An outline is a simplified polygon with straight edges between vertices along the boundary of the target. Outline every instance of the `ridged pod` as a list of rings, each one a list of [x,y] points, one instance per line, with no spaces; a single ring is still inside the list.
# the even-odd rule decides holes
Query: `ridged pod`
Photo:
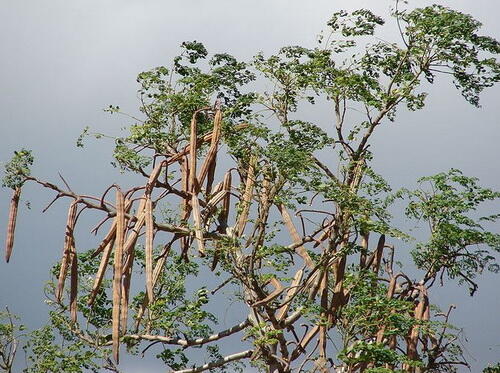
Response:
[[[18,206],[21,192],[21,188],[19,187],[14,189],[10,204],[8,225],[7,227],[7,231],[5,249],[5,259],[8,264],[12,253],[14,242],[15,230],[18,210]]]
[[[112,325],[112,335],[113,355],[116,362],[119,362],[120,325],[121,282],[122,276],[123,255],[125,226],[124,196],[120,189],[117,187],[116,196],[116,234],[114,262],[113,294]]]
[[[68,214],[67,219],[63,252],[58,280],[58,284],[55,295],[57,301],[60,302],[62,298],[62,296],[64,289],[64,285],[68,270],[68,269],[71,264],[72,256],[72,248],[74,245],[74,238],[73,236],[75,223],[77,210],[77,204],[74,200],[70,206],[68,210]]]

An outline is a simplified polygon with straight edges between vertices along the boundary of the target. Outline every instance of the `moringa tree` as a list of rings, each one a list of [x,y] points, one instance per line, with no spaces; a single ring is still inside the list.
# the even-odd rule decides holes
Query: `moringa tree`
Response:
[[[6,261],[12,254],[17,207],[23,185],[31,182],[56,192],[53,202],[64,199],[69,207],[61,261],[53,267],[47,291],[51,323],[33,334],[25,346],[29,362],[26,372],[76,372],[104,368],[117,372],[121,346],[133,354],[156,352],[172,372],[237,371],[250,366],[266,372],[452,372],[465,365],[458,332],[449,322],[452,306],[443,312],[431,303],[430,289],[454,280],[466,285],[473,296],[477,288],[475,277],[484,270],[498,271],[493,252],[500,250],[500,235],[486,229],[499,215],[479,217],[474,212],[482,203],[500,198],[500,193],[481,187],[476,180],[455,169],[418,180],[418,189],[394,191],[371,166],[370,144],[375,130],[397,119],[397,109],[422,110],[426,97],[422,84],[447,75],[468,102],[479,107],[479,94],[500,79],[499,42],[478,32],[481,24],[468,15],[436,5],[412,10],[393,9],[389,17],[400,29],[400,39],[390,42],[374,37],[385,21],[368,10],[335,13],[315,47],[286,46],[273,56],[256,55],[251,62],[241,62],[226,53],[210,56],[201,42],[182,43],[183,51],[171,65],[138,74],[142,118],[134,118],[128,135],[115,139],[115,167],[144,177],[144,183],[127,189],[111,184],[101,195],[91,196],[71,188],[63,178],[61,186],[30,174],[31,151],[20,150],[7,165],[4,185],[13,190],[6,246]],[[92,231],[103,238],[98,247],[85,251],[75,241],[74,229],[80,229],[79,217],[91,209],[103,214]],[[427,239],[418,243],[392,223],[390,210],[402,200],[406,202],[405,214],[426,229]],[[311,115],[315,104],[331,107],[332,120],[321,125]],[[241,317],[235,325],[225,330],[218,326],[231,304]],[[398,263],[398,258],[408,261],[400,248],[404,241],[411,249],[410,275]],[[121,113],[118,106],[109,106],[110,113]]]

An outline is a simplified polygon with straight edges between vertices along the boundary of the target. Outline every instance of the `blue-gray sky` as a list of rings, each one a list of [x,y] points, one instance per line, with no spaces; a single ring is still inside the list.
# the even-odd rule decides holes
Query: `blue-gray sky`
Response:
[[[119,105],[127,112],[136,112],[138,106],[135,77],[139,72],[170,62],[182,41],[195,39],[204,42],[210,52],[227,52],[246,59],[258,52],[271,53],[281,46],[291,44],[311,44],[332,13],[340,9],[369,8],[382,15],[387,14],[391,1],[343,0],[332,1],[264,0],[245,1],[229,0],[197,1],[65,0],[29,1],[23,0],[2,0],[0,6],[0,162],[8,161],[13,151],[23,146],[34,150],[36,158],[35,174],[55,181],[58,170],[81,191],[98,192],[108,183],[128,181],[110,168],[110,144],[103,141],[89,144],[84,151],[75,148],[75,139],[86,125],[103,132],[117,133],[127,120],[106,114],[101,109],[110,104]],[[500,126],[500,86],[485,92],[482,99],[483,108],[478,110],[468,105],[447,81],[431,87],[427,106],[422,111],[402,114],[396,123],[382,128],[375,138],[376,167],[394,186],[409,185],[418,177],[456,167],[481,179],[483,184],[500,189]],[[32,201],[32,211],[22,208],[19,218],[14,255],[10,264],[0,263],[0,305],[8,304],[31,327],[38,327],[46,317],[42,288],[50,264],[60,257],[65,213],[62,204],[42,216],[40,210],[52,196],[45,191],[28,186],[23,197]],[[500,326],[496,317],[500,308],[499,277],[490,275],[484,277],[478,295],[472,299],[464,295],[466,290],[453,288],[436,293],[443,305],[454,303],[459,306],[454,321],[465,328],[473,371],[477,371],[489,361],[500,360]],[[500,38],[499,5],[493,0],[452,0],[439,2],[471,14],[484,23],[484,33]],[[7,222],[9,191],[0,189],[0,222]],[[427,1],[413,1],[418,5],[431,3]],[[129,372],[141,372],[133,366]],[[1,229],[0,238],[3,243],[4,233]]]

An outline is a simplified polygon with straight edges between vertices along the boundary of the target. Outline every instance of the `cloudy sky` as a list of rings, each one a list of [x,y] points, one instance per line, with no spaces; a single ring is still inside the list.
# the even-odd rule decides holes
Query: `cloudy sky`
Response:
[[[135,113],[138,106],[135,77],[139,72],[164,64],[168,65],[182,41],[195,39],[203,42],[211,52],[227,52],[245,60],[259,51],[269,54],[281,46],[292,44],[313,45],[316,36],[334,10],[367,7],[382,15],[386,14],[391,4],[385,0],[332,0],[328,1],[268,0],[241,1],[235,0],[162,0],[109,0],[105,1],[87,0],[0,0],[0,162],[7,162],[14,150],[24,147],[33,149],[36,158],[35,175],[55,181],[60,171],[78,190],[97,193],[108,183],[128,181],[109,166],[110,149],[105,141],[89,144],[84,150],[76,149],[75,140],[87,124],[97,131],[116,133],[127,123],[125,119],[104,113],[102,109],[110,104],[119,105],[127,112]],[[430,88],[429,104],[420,112],[401,115],[397,124],[385,127],[375,138],[376,167],[395,186],[410,185],[417,177],[457,167],[467,174],[479,177],[485,185],[500,189],[500,126],[500,85],[484,93],[480,110],[467,105],[446,80]],[[63,238],[61,229],[65,220],[64,205],[57,206],[42,216],[40,210],[52,197],[46,192],[29,186],[23,198],[31,200],[33,210],[21,209],[14,254],[10,264],[0,263],[0,306],[7,304],[32,328],[40,326],[46,318],[42,289],[49,265],[59,258]],[[500,327],[496,316],[500,307],[499,277],[489,275],[484,277],[478,295],[473,299],[465,296],[465,289],[451,289],[435,293],[442,306],[453,302],[459,306],[454,322],[465,327],[469,356],[475,372],[500,356]],[[472,14],[484,24],[484,33],[500,39],[499,6],[494,0],[455,0],[439,2]],[[0,189],[0,222],[6,222],[10,192]],[[136,365],[129,368],[128,372],[140,372]],[[413,0],[418,5],[429,2]]]

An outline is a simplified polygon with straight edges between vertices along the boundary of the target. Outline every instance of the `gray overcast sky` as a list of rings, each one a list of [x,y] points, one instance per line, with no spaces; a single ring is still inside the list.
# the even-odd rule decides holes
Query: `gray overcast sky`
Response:
[[[246,59],[259,51],[271,53],[281,46],[291,44],[311,45],[329,17],[335,10],[367,7],[384,16],[392,2],[383,0],[339,0],[335,1],[261,0],[248,1],[228,0],[199,1],[65,0],[0,0],[0,162],[7,161],[14,150],[23,146],[34,150],[36,158],[35,174],[55,181],[58,170],[82,191],[99,192],[107,183],[128,181],[109,168],[110,150],[106,142],[90,143],[85,152],[74,147],[75,140],[86,124],[99,131],[116,133],[126,120],[103,113],[101,108],[116,103],[129,112],[137,111],[135,78],[138,72],[170,62],[182,41],[195,39],[204,42],[210,52],[227,52]],[[396,124],[383,127],[375,140],[376,167],[395,187],[412,183],[417,177],[456,167],[468,174],[480,177],[483,184],[500,189],[500,127],[500,86],[484,93],[480,111],[467,105],[457,92],[445,81],[430,88],[429,104],[420,112],[401,115]],[[47,192],[28,187],[24,196],[32,202],[33,210],[21,209],[15,249],[11,264],[0,263],[0,305],[7,304],[31,327],[38,327],[46,317],[42,289],[49,265],[60,257],[65,210],[62,204],[42,216],[39,209],[52,197]],[[500,329],[497,318],[500,302],[498,277],[486,275],[478,295],[473,299],[466,297],[464,288],[435,293],[441,304],[455,303],[459,305],[454,322],[465,327],[474,371],[478,371],[487,361],[500,360]],[[438,2],[472,14],[484,24],[484,33],[500,39],[500,3],[493,0],[456,0]],[[9,194],[8,190],[0,190],[0,222],[6,222]],[[423,5],[431,2],[414,0],[414,4]],[[135,365],[129,372],[142,372]],[[4,228],[0,237],[3,243]]]

